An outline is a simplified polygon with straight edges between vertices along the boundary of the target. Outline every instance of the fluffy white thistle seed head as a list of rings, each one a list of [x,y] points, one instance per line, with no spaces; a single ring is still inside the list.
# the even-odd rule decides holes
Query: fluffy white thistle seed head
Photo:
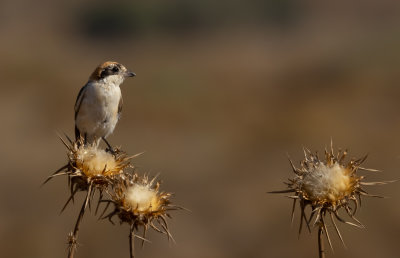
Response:
[[[328,201],[335,202],[349,195],[354,190],[353,188],[354,180],[351,176],[351,171],[342,165],[336,162],[331,165],[324,164],[322,161],[310,169],[309,172],[304,175],[302,182],[303,186],[303,190],[307,193],[307,195],[312,201],[323,200]]]
[[[96,146],[92,145],[93,146],[88,146],[82,147],[77,150],[76,156],[76,160],[77,166],[82,168],[83,172],[88,176],[102,175],[106,172],[115,170],[118,164],[117,163],[114,156],[112,154],[100,149]]]
[[[154,189],[151,189],[149,185],[134,184],[128,188],[127,191],[126,201],[129,206],[135,211],[141,213],[146,212],[150,212],[158,210],[160,203],[159,197]]]

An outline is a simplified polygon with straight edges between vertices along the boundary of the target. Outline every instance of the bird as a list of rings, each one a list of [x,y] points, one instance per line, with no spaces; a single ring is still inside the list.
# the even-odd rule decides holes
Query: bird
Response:
[[[126,78],[136,76],[136,74],[130,71],[120,63],[112,61],[108,61],[99,65],[90,76],[88,81],[80,90],[76,99],[74,108],[75,114],[75,140],[82,139],[85,145],[90,144],[98,146],[101,139],[106,143],[110,150],[112,149],[106,138],[113,133],[121,114],[123,102],[120,86]]]

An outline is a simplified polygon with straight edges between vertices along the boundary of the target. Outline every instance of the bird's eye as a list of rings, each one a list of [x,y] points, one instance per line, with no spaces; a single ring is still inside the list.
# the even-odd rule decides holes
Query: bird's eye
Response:
[[[112,69],[113,72],[116,73],[119,71],[119,68],[116,66],[115,65]]]

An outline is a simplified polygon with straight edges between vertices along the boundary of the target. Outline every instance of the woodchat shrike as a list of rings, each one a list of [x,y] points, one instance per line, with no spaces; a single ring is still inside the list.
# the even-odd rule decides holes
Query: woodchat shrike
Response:
[[[75,138],[83,137],[85,144],[90,144],[94,143],[98,145],[100,140],[102,139],[109,145],[105,138],[112,134],[120,117],[123,102],[121,92],[120,86],[126,78],[135,76],[135,73],[128,71],[123,65],[116,62],[108,61],[101,64],[94,70],[85,86],[82,87],[77,97],[75,105]]]

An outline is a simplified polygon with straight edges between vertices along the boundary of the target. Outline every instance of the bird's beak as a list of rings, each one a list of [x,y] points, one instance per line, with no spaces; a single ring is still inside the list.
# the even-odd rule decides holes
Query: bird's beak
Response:
[[[126,71],[124,75],[126,76],[124,77],[132,77],[136,76],[136,74],[132,72],[128,71]]]

